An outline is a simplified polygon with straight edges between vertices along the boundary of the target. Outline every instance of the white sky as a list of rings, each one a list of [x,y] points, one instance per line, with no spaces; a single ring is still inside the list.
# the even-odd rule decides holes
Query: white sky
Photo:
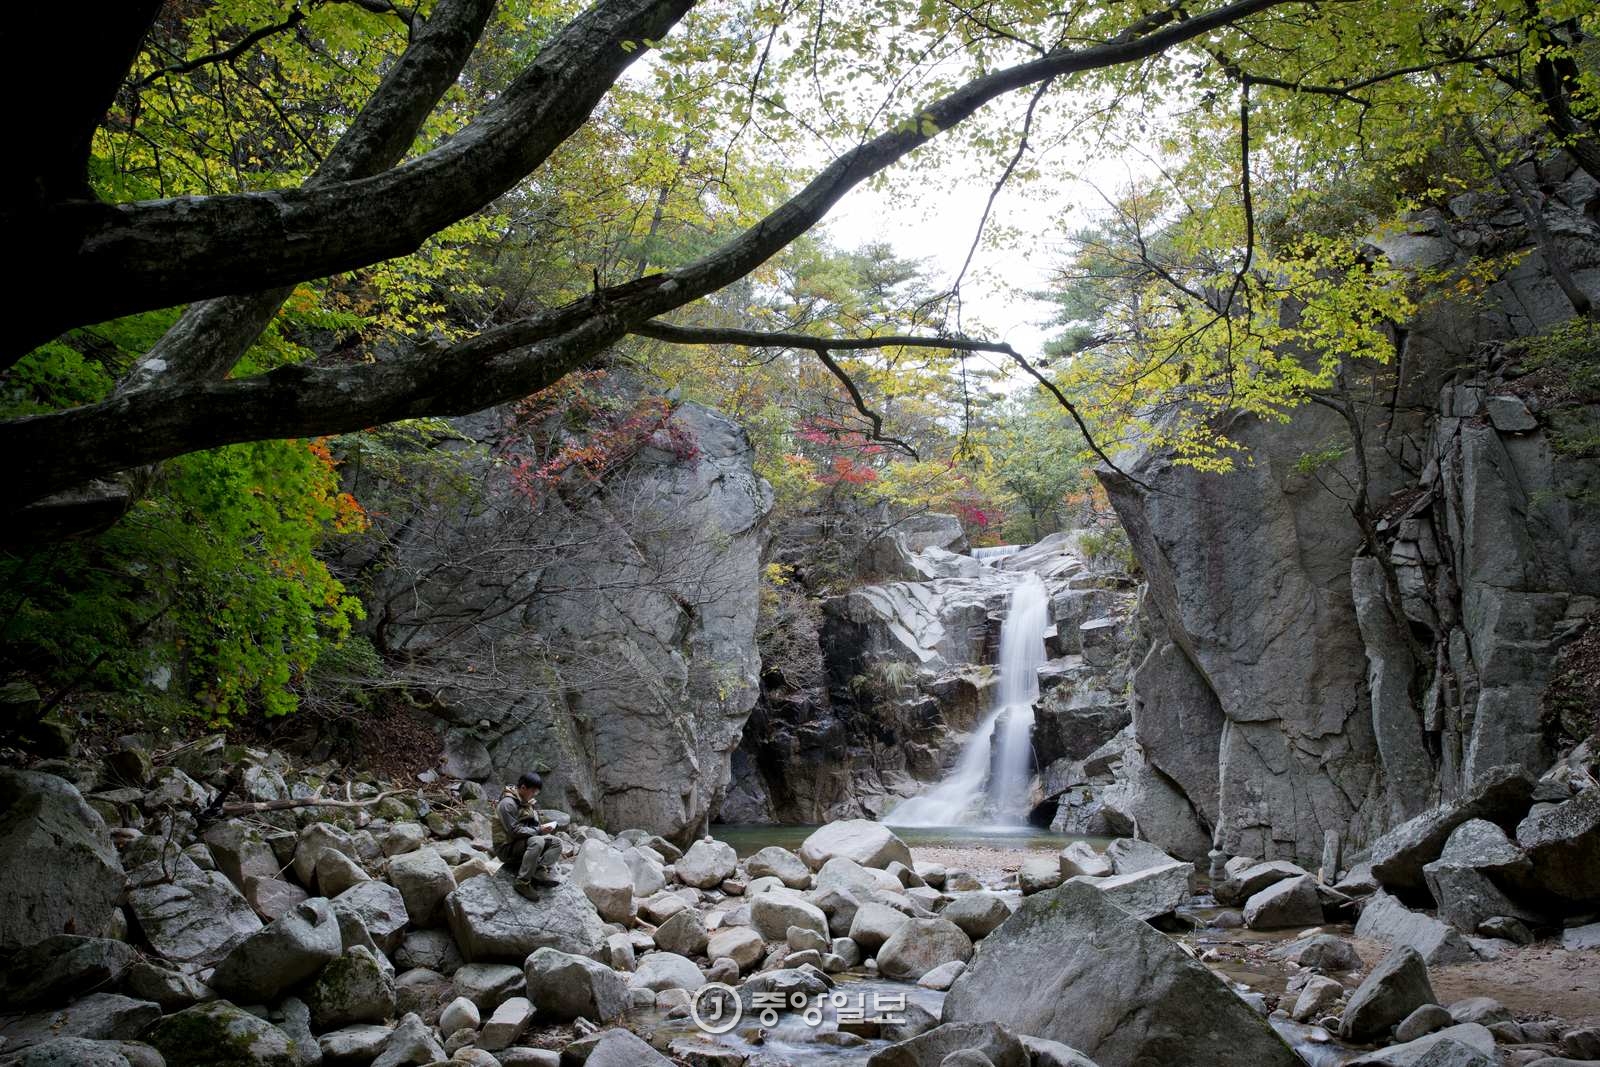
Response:
[[[882,191],[865,186],[852,191],[829,216],[826,227],[833,244],[852,250],[874,241],[885,241],[904,257],[926,261],[931,268],[930,285],[942,289],[956,277],[976,234],[994,179],[975,174],[953,191],[926,185],[915,193]],[[1019,204],[1017,196],[1002,190],[989,226],[1032,226],[1038,236],[1029,250],[999,250],[981,245],[961,286],[967,330],[990,340],[1009,342],[1030,359],[1040,354],[1048,333],[1041,325],[1050,315],[1049,305],[1028,298],[1026,293],[1043,288],[1060,247],[1054,236],[1054,217],[1071,209],[1067,202],[1044,205],[1048,218],[1040,218],[1040,203]],[[1020,208],[1034,218],[1018,218]]]

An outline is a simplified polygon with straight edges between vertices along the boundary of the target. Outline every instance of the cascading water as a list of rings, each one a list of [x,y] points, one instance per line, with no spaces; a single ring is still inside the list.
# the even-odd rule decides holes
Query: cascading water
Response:
[[[1028,802],[1027,792],[1032,775],[1031,730],[1033,722],[1033,705],[1038,698],[1038,669],[1045,661],[1043,639],[1048,619],[1049,593],[1040,577],[1026,572],[1012,591],[1009,609],[1001,630],[999,654],[999,684],[995,707],[970,737],[956,765],[945,780],[923,795],[905,801],[883,817],[886,824],[911,827],[950,826],[978,820],[1002,823],[1021,823]]]

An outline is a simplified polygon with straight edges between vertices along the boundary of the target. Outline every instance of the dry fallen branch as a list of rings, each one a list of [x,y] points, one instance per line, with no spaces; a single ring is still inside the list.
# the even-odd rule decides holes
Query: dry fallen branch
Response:
[[[393,789],[364,800],[349,800],[314,798],[304,798],[249,802],[238,802],[223,804],[220,808],[220,818],[257,813],[290,810],[309,807],[360,808],[373,806],[390,797],[414,791],[406,789]]]

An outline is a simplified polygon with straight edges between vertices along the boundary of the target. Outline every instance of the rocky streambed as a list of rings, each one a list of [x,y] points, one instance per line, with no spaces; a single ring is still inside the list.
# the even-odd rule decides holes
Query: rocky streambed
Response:
[[[1532,783],[1518,791],[1529,827],[1489,850],[1479,816],[1511,817],[1482,798],[1398,828],[1368,866],[1317,875],[1285,862],[1220,856],[1204,871],[1146,842],[937,836],[907,841],[868,819],[828,823],[778,845],[701,839],[684,849],[645,831],[566,826],[561,884],[520,892],[491,856],[485,791],[469,781],[404,788],[330,766],[296,768],[278,753],[227,746],[217,739],[171,753],[159,764],[130,743],[95,766],[59,762],[0,774],[0,946],[5,956],[0,1064],[193,1065],[424,1064],[759,1065],[1146,1065],[1444,1064],[1472,1067],[1600,1058],[1600,928],[1574,912],[1563,922],[1521,923],[1531,945],[1508,922],[1479,924],[1503,937],[1439,935],[1443,921],[1400,900],[1413,867],[1435,875],[1443,868],[1517,864],[1570,891],[1600,833],[1588,812],[1600,794],[1578,785],[1537,811]],[[1460,920],[1451,897],[1436,912]]]

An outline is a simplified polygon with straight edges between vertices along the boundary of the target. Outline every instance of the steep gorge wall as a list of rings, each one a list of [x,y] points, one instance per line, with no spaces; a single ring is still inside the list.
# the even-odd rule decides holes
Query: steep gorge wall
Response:
[[[1227,853],[1317,861],[1330,830],[1349,853],[1424,807],[1457,796],[1490,767],[1509,762],[1544,771],[1560,739],[1541,702],[1556,651],[1594,616],[1600,584],[1600,463],[1553,447],[1551,384],[1525,377],[1505,358],[1503,342],[1547,329],[1572,313],[1535,248],[1476,300],[1434,305],[1408,326],[1398,367],[1361,381],[1363,427],[1384,559],[1372,557],[1336,485],[1356,481],[1353,455],[1321,479],[1298,463],[1303,453],[1350,437],[1339,412],[1307,405],[1286,426],[1241,419],[1228,430],[1251,451],[1254,463],[1226,476],[1198,474],[1159,454],[1144,454],[1101,476],[1146,573],[1157,641],[1135,678],[1134,723],[1147,759],[1214,820],[1216,845]],[[1471,255],[1528,247],[1520,217],[1490,197],[1463,197],[1382,243],[1392,261],[1434,268],[1465,265]],[[1587,290],[1600,296],[1600,237],[1583,212],[1597,191],[1581,173],[1557,186],[1548,208],[1564,259]],[[1384,564],[1394,569],[1404,618],[1389,609]],[[1560,417],[1592,422],[1600,409],[1569,401]]]
[[[686,403],[671,418],[696,453],[688,458],[667,447],[646,446],[596,489],[546,495],[534,507],[487,455],[465,461],[480,489],[461,504],[438,507],[435,515],[413,516],[375,578],[373,621],[391,655],[410,660],[408,679],[446,723],[447,770],[457,776],[506,782],[528,768],[544,772],[546,802],[604,828],[640,827],[682,842],[703,833],[729,779],[731,758],[757,694],[759,664],[754,635],[771,490],[753,471],[753,449],[742,428],[717,412]],[[501,432],[501,415],[490,413],[460,422],[468,437],[485,443]]]

